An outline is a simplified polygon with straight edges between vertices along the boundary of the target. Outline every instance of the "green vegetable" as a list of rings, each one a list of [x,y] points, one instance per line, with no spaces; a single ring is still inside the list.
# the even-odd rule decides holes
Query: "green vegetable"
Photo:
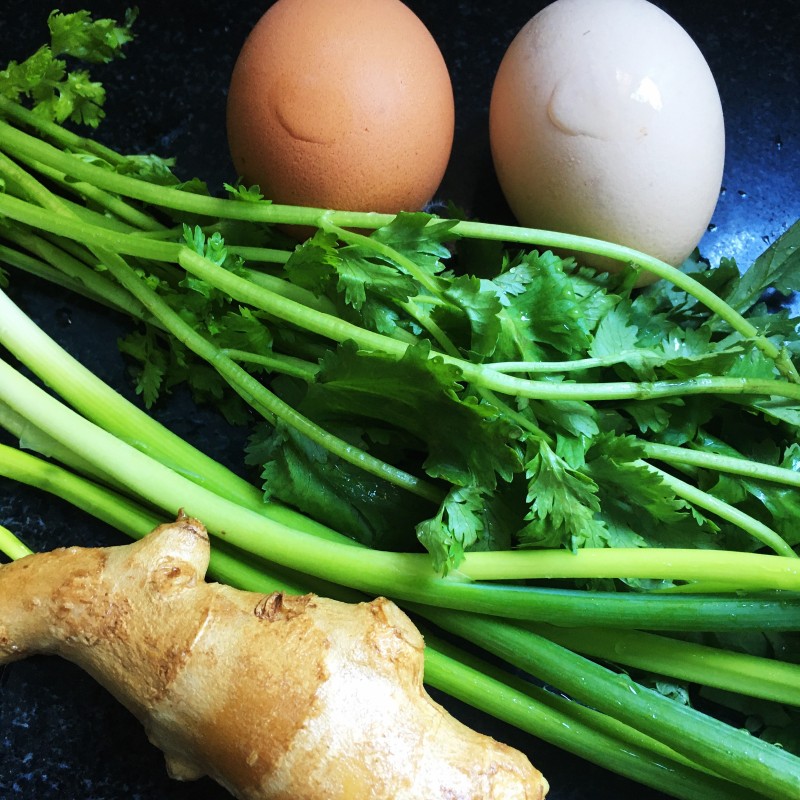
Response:
[[[678,270],[627,248],[579,237],[418,213],[390,216],[271,205],[255,187],[229,185],[216,197],[199,181],[180,182],[171,163],[155,156],[125,156],[61,126],[66,119],[97,124],[102,116],[100,87],[76,96],[64,58],[108,61],[131,36],[130,24],[53,13],[51,46],[0,73],[0,257],[7,266],[70,289],[132,318],[120,350],[133,368],[141,407],[130,403],[68,355],[0,291],[0,424],[10,436],[0,447],[0,474],[55,493],[134,537],[180,507],[203,520],[215,538],[212,573],[246,589],[281,584],[343,596],[384,594],[507,665],[496,667],[430,635],[426,679],[444,691],[571,751],[682,798],[798,797],[800,760],[791,739],[772,724],[759,739],[709,715],[707,698],[745,697],[769,718],[798,702],[797,632],[800,628],[800,501],[800,382],[795,361],[800,341],[790,312],[768,313],[764,295],[798,285],[800,223],[789,230],[742,277],[731,261],[714,270],[694,259]],[[198,403],[214,405],[230,424],[251,426],[240,477],[168,431],[147,413],[185,384]],[[553,252],[561,249],[611,256],[630,264],[619,276],[599,274]],[[274,223],[312,226],[316,232],[301,245],[287,240]],[[517,679],[513,665],[570,696],[577,704]],[[640,268],[665,278],[641,292],[632,288]],[[24,553],[9,532],[0,529],[0,549],[13,558]]]

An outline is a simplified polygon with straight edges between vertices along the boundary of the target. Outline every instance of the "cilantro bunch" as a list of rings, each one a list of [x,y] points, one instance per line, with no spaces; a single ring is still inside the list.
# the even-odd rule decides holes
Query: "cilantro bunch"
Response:
[[[499,717],[645,783],[664,788],[663,769],[674,779],[668,790],[680,798],[796,797],[800,773],[791,733],[799,703],[796,637],[800,619],[800,500],[800,387],[797,321],[787,300],[800,275],[800,224],[794,226],[743,274],[732,260],[712,269],[696,257],[677,269],[630,249],[582,237],[472,221],[452,208],[448,219],[421,212],[392,216],[276,205],[251,186],[229,185],[217,196],[200,180],[181,181],[170,162],[152,154],[124,156],[60,123],[100,121],[103,92],[82,70],[68,72],[60,55],[105,62],[131,37],[130,24],[54,13],[49,20],[53,44],[0,74],[0,258],[6,265],[75,291],[133,320],[119,347],[131,366],[142,407],[133,407],[58,347],[0,293],[0,341],[10,356],[0,361],[0,425],[49,461],[0,444],[0,472],[56,492],[133,536],[151,529],[157,509],[187,508],[219,538],[211,566],[216,577],[250,587],[288,585],[352,598],[354,591],[392,596],[424,620],[470,641],[507,665],[500,670],[430,635],[425,679]],[[200,403],[217,407],[230,424],[250,426],[244,480],[163,428],[147,413],[181,385]],[[701,700],[741,709],[741,696],[760,710],[762,740],[693,708]],[[509,666],[533,675],[583,704],[559,700],[514,677]],[[619,274],[597,273],[580,262],[587,251],[622,262]],[[62,403],[11,365],[14,357],[66,402]],[[645,290],[633,289],[642,268],[663,278]],[[312,227],[307,241],[289,239],[283,225]]]

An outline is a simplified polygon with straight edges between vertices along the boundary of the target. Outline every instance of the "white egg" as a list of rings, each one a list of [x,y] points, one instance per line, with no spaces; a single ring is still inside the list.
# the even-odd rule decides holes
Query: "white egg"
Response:
[[[711,219],[720,191],[725,151],[725,135],[722,108],[715,80],[700,50],[683,28],[667,14],[646,0],[557,0],[534,16],[519,32],[504,55],[495,80],[490,104],[490,140],[497,177],[509,205],[520,224],[603,239],[634,248],[676,266],[696,248]]]

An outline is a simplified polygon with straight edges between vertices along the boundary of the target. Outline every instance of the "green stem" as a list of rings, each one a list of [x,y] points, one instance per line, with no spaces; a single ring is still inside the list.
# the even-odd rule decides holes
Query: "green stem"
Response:
[[[800,592],[800,561],[796,557],[718,550],[702,550],[687,548],[584,548],[577,551],[553,550],[500,551],[467,553],[458,571],[474,580],[630,578],[695,581],[714,580],[738,583],[741,591],[763,591],[776,590]]]
[[[425,678],[427,683],[462,701],[541,739],[607,769],[684,800],[754,800],[764,797],[703,770],[656,739],[644,735],[612,718],[541,689],[426,632]]]
[[[150,232],[163,232],[167,227],[147,213],[133,206],[117,196],[103,190],[85,181],[72,181],[62,172],[32,159],[22,158],[22,162],[45,177],[61,186],[64,190],[96,204],[121,221],[135,229]]]
[[[33,552],[8,529],[0,524],[0,551],[10,559],[15,560],[31,554]]]
[[[577,653],[669,677],[780,703],[800,706],[800,665],[722,649],[645,632],[602,630],[584,627],[568,628],[545,624],[525,624],[527,629]]]
[[[263,367],[269,371],[291,376],[298,378],[308,383],[313,382],[319,370],[319,366],[299,358],[273,353],[267,355],[227,348],[220,351],[225,356],[237,363],[251,363]]]
[[[67,279],[61,283],[75,291],[110,307],[141,319],[145,316],[144,310],[127,291],[106,279],[103,274],[92,270],[74,256],[43,238],[18,225],[9,222],[3,232],[6,239],[29,251],[53,267]],[[16,264],[23,269],[31,263],[16,259]],[[38,270],[39,277],[51,278],[42,270]]]
[[[43,136],[68,150],[93,154],[111,165],[118,166],[126,164],[126,157],[94,140],[79,135],[57,123],[51,121],[42,116],[31,111],[20,104],[0,96],[0,114],[15,120],[30,128],[40,131]]]
[[[651,465],[650,469],[659,475],[664,483],[674,491],[676,495],[698,506],[735,525],[780,555],[790,558],[799,558],[793,549],[777,532],[758,520],[729,504],[690,484]]]
[[[759,480],[770,481],[800,488],[800,472],[754,461],[746,458],[720,455],[706,451],[649,442],[640,440],[647,456],[670,463],[687,465],[734,474]]]

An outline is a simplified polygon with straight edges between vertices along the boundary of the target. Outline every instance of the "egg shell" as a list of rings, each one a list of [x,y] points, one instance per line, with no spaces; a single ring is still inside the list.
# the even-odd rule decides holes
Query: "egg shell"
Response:
[[[513,214],[524,225],[597,238],[631,247],[674,265],[682,263],[697,246],[708,225],[719,197],[725,155],[725,135],[722,108],[714,77],[700,50],[683,28],[667,14],[646,0],[557,0],[534,16],[519,32],[504,55],[493,86],[490,107],[490,143],[497,177]],[[608,261],[583,259],[607,269]]]
[[[227,102],[227,134],[234,167],[247,185],[258,184],[263,195],[274,202],[333,209],[393,213],[420,209],[431,200],[442,179],[449,160],[454,134],[454,99],[449,73],[438,45],[420,19],[400,0],[277,0],[258,21],[245,42],[233,70]]]

